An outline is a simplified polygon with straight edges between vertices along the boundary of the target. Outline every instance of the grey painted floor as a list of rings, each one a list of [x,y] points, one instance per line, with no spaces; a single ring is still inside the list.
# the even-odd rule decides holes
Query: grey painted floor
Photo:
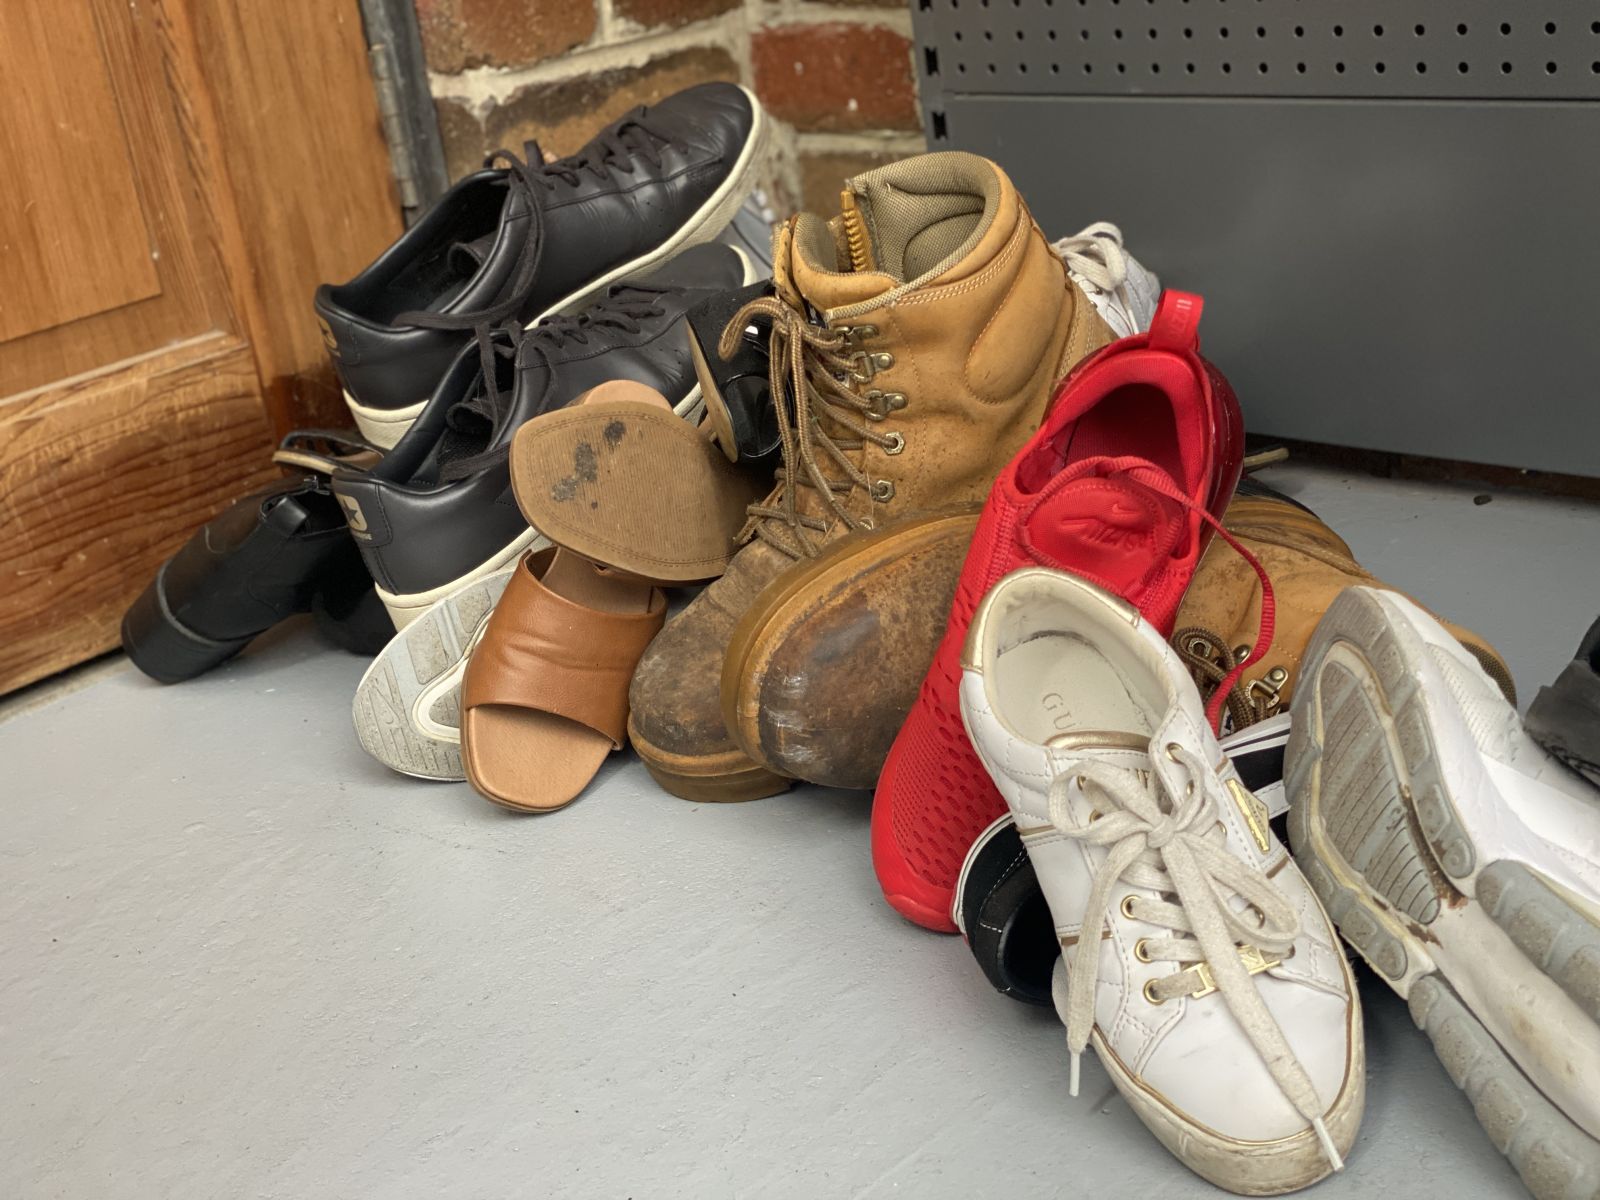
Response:
[[[989,991],[960,942],[906,925],[881,902],[868,861],[868,797],[810,789],[745,806],[693,806],[657,792],[637,762],[617,755],[584,800],[554,817],[519,819],[479,801],[465,785],[430,785],[393,776],[361,754],[348,727],[348,699],[364,664],[322,647],[308,627],[292,625],[209,678],[161,689],[122,665],[9,707],[0,731],[0,1197],[385,1197],[1185,1197],[1217,1194],[1165,1155],[1087,1059],[1082,1100],[1067,1097],[1064,1037],[1053,1013],[1024,1008]],[[1351,479],[1325,470],[1286,466],[1265,476],[1319,509],[1373,569],[1501,645],[1526,696],[1555,673],[1600,607],[1600,508],[1501,494],[1481,507],[1463,489]],[[1318,1187],[1317,1198],[1518,1196],[1520,1188],[1390,993],[1367,986],[1371,1083],[1366,1122],[1345,1174]]]

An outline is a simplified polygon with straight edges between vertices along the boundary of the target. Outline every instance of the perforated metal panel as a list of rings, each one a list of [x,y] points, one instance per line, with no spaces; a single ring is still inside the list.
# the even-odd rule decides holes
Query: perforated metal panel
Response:
[[[1442,457],[1600,476],[1600,309],[1592,294],[1600,272],[1600,2],[1549,0],[912,0],[922,96],[930,146],[966,148],[994,156],[1012,175],[1052,236],[1104,218],[1123,225],[1130,248],[1170,283],[1206,294],[1206,347],[1238,385],[1250,425],[1261,433]]]
[[[1572,0],[1552,4],[1423,0],[1344,0],[916,0],[923,73],[947,90],[1030,95],[1047,94],[1496,99],[1592,99],[1600,97],[1600,5]]]

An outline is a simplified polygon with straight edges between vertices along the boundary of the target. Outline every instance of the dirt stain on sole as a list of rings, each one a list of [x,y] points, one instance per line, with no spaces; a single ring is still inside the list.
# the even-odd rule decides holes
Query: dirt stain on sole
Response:
[[[573,474],[559,479],[551,486],[551,499],[557,502],[570,502],[576,495],[580,484],[596,482],[598,475],[598,462],[595,450],[587,441],[580,441],[574,449],[574,463]],[[606,432],[608,439],[610,434],[609,426]]]

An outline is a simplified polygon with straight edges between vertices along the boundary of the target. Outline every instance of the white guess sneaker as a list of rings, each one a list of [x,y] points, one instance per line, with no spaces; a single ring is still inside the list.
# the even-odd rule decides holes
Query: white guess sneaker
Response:
[[[1121,1095],[1168,1149],[1206,1180],[1242,1195],[1272,1195],[1303,1188],[1340,1168],[1357,1132],[1365,1097],[1362,1016],[1351,975],[1328,918],[1289,855],[1270,830],[1265,805],[1245,788],[1206,723],[1200,696],[1176,654],[1132,606],[1073,576],[1028,567],[1003,578],[978,608],[964,653],[960,708],[972,742],[1015,817],[1063,946],[1052,989],[1072,1055],[1071,1087],[1076,1095],[1079,1056],[1090,1041]]]
[[[1160,280],[1125,250],[1121,229],[1107,222],[1096,222],[1072,236],[1059,239],[1051,246],[1067,265],[1070,278],[1085,294],[1118,338],[1149,331],[1161,292]]]
[[[1525,734],[1516,713],[1475,660],[1428,614],[1399,594],[1351,587],[1333,602],[1309,644],[1293,709],[1293,730],[1286,755],[1291,841],[1300,864],[1344,936],[1401,996],[1494,1141],[1540,1200],[1592,1200],[1600,1188],[1600,792],[1552,758]]]

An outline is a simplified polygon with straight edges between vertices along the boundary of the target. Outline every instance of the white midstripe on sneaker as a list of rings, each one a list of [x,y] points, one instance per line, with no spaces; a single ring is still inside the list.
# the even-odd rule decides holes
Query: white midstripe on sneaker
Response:
[[[1401,595],[1353,587],[1340,594],[1321,621],[1305,655],[1285,762],[1294,853],[1343,935],[1408,1004],[1453,1079],[1469,1095],[1485,1128],[1541,1200],[1600,1197],[1600,792],[1548,755],[1523,730],[1516,713],[1473,657],[1428,614]]]
[[[1091,1042],[1115,1085],[1139,1117],[1183,1163],[1212,1183],[1244,1195],[1272,1195],[1308,1186],[1340,1167],[1359,1126],[1365,1095],[1362,1018],[1353,980],[1328,918],[1207,726],[1199,694],[1174,650],[1130,605],[1075,577],[1038,567],[1005,576],[978,608],[964,653],[961,710],[972,742],[1015,817],[1064,948],[1054,982],[1055,1005],[1066,1027],[1075,1093],[1080,1052]]]
[[[1122,231],[1109,222],[1098,222],[1069,237],[1063,237],[1052,243],[1052,249],[1065,261],[1070,278],[1084,293],[1118,338],[1149,331],[1161,292],[1160,280],[1125,249]]]

